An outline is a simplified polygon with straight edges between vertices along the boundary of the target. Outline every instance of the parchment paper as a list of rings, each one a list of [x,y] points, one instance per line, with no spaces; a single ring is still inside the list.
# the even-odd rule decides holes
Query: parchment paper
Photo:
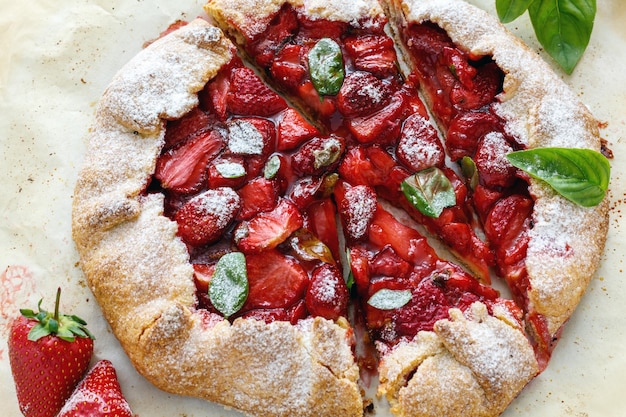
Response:
[[[156,389],[135,372],[102,318],[100,310],[85,283],[71,237],[70,214],[73,187],[83,155],[88,129],[92,122],[95,104],[115,72],[139,50],[144,42],[157,36],[159,32],[176,19],[190,19],[202,14],[203,0],[154,1],[136,0],[37,0],[30,2],[0,1],[0,244],[0,414],[9,417],[20,416],[9,366],[6,344],[9,319],[17,314],[20,307],[34,308],[41,297],[44,307],[52,310],[56,288],[62,286],[62,310],[82,316],[96,337],[94,361],[105,357],[114,363],[124,392],[135,413],[144,417],[240,416],[240,414],[203,401],[170,395]],[[622,350],[625,345],[626,289],[623,272],[626,240],[622,210],[626,196],[626,143],[626,3],[622,0],[598,0],[598,14],[590,46],[574,74],[563,78],[606,126],[601,131],[615,153],[610,194],[612,203],[609,237],[602,263],[582,302],[565,329],[548,369],[528,385],[505,413],[503,417],[623,417],[626,412],[626,356]],[[527,17],[508,26],[548,60],[537,43]],[[493,13],[493,0],[474,0],[477,4]],[[389,413],[382,409],[376,415],[385,417]]]

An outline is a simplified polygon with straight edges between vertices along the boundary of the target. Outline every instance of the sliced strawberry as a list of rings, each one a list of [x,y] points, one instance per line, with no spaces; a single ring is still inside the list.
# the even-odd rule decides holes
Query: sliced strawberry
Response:
[[[289,90],[295,88],[301,84],[307,75],[307,70],[304,57],[306,53],[305,48],[301,45],[291,44],[287,44],[278,52],[269,69],[273,79],[284,89]]]
[[[268,250],[260,254],[246,255],[247,274],[249,285],[249,295],[241,311],[246,311],[260,308],[264,309],[271,308],[288,308],[304,297],[309,281],[306,271],[292,258],[286,256],[275,250]]]
[[[194,274],[194,282],[198,291],[206,293],[208,292],[208,287],[211,279],[215,271],[215,264],[193,264]]]
[[[464,112],[456,116],[450,123],[446,137],[446,147],[451,158],[454,161],[458,160],[465,156],[473,157],[475,153],[480,139],[489,132],[497,131],[501,130],[502,123],[498,117],[488,112]]]
[[[307,309],[312,316],[319,316],[331,320],[336,320],[340,317],[346,317],[349,298],[349,291],[340,271],[333,265],[323,264],[313,270],[310,283],[307,290],[305,300]]]
[[[223,71],[216,75],[204,88],[199,95],[201,105],[209,111],[215,114],[222,121],[226,121],[228,108],[227,109],[228,94],[230,90],[230,71]]]
[[[319,130],[312,125],[299,113],[295,109],[288,108],[283,113],[278,123],[277,134],[277,150],[281,151],[294,149],[301,145],[305,141],[319,134]]]
[[[339,206],[339,213],[348,242],[354,242],[367,238],[370,225],[374,217],[378,205],[375,192],[372,188],[364,185],[359,185],[347,188],[339,195],[339,189],[336,194]]]
[[[99,360],[80,383],[72,395],[59,413],[57,417],[75,417],[90,416],[113,417],[132,417],[133,413],[122,392],[115,369],[110,361],[106,360]]]
[[[236,155],[224,155],[216,157],[209,165],[208,170],[208,187],[213,189],[223,187],[238,188],[242,186],[246,179],[246,164],[243,157]]]
[[[310,205],[306,210],[307,219],[308,226],[311,231],[331,252],[334,261],[341,259],[339,249],[339,237],[336,225],[335,215],[336,211],[335,203],[328,197],[321,200],[317,201]]]
[[[391,171],[397,164],[390,155],[377,145],[369,147],[359,146],[349,149],[346,153],[338,169],[340,176],[352,185],[366,185],[373,187],[385,184],[388,180]]]
[[[400,118],[405,104],[402,95],[397,94],[390,99],[389,104],[373,114],[347,120],[347,124],[349,129],[356,139],[361,143],[370,143],[375,142],[381,144],[393,143],[399,136],[403,120]]]
[[[255,319],[261,321],[263,321],[268,324],[277,321],[287,321],[294,325],[300,320],[306,318],[308,313],[306,309],[305,300],[300,300],[295,304],[288,308],[279,308],[257,309],[247,311],[240,317]]]
[[[278,185],[276,181],[266,179],[261,177],[252,180],[245,185],[238,191],[241,198],[241,208],[238,213],[237,220],[249,220],[259,213],[271,211],[276,207],[278,200]]]
[[[165,148],[168,149],[176,146],[183,142],[200,131],[208,129],[214,124],[214,119],[210,115],[199,108],[197,106],[180,119],[167,122],[165,134]]]
[[[227,151],[236,155],[253,156],[257,155],[268,156],[273,150],[275,141],[276,131],[274,123],[267,119],[255,117],[247,117],[243,118],[237,118],[233,119],[228,122],[228,138]]]
[[[414,114],[406,119],[402,129],[396,152],[397,159],[411,170],[417,172],[430,167],[436,166],[440,167],[444,165],[445,155],[444,150],[436,130],[428,120],[419,114]]]
[[[260,116],[269,116],[279,112],[287,107],[285,100],[264,84],[252,69],[245,67],[241,67],[233,69],[230,81],[230,88],[227,97],[227,106],[230,111],[236,115],[249,116],[255,115]]]
[[[297,95],[308,108],[314,118],[318,118],[324,121],[328,119],[335,111],[336,107],[332,99],[328,97],[320,97],[312,82],[310,80],[305,82],[298,87]]]
[[[493,132],[485,135],[479,142],[474,160],[479,174],[480,182],[486,186],[492,188],[507,188],[512,186],[517,179],[516,175],[517,169],[507,160],[506,155],[514,150],[503,135],[500,133]]]
[[[339,161],[345,150],[345,140],[339,136],[332,135],[327,137],[316,137],[307,141],[292,156],[291,164],[295,173],[301,176],[308,175],[320,175],[328,171]]]
[[[272,211],[258,214],[250,220],[240,223],[235,232],[235,240],[238,247],[241,251],[247,254],[252,253],[257,253],[274,248],[283,242],[295,231],[302,227],[303,223],[303,218],[296,205],[287,199],[283,199],[279,203]]]
[[[513,194],[498,201],[493,208],[487,217],[484,227],[485,233],[487,238],[495,249],[498,265],[503,266],[508,265],[512,265],[524,258],[529,238],[527,234],[531,223],[531,216],[534,204],[530,197],[517,194]]]
[[[370,271],[372,276],[383,276],[403,278],[408,278],[410,274],[413,270],[413,266],[408,262],[401,258],[393,249],[391,245],[387,245],[375,254],[370,263]]]
[[[366,297],[370,281],[370,270],[369,266],[370,258],[369,251],[363,246],[357,244],[349,247],[348,260],[351,272],[357,291],[361,297]]]
[[[178,224],[178,235],[188,244],[194,246],[198,246],[213,242],[220,238],[224,231],[235,217],[240,207],[241,203],[240,197],[236,192],[229,188],[224,187],[213,190],[208,190],[192,198],[176,212],[175,220]]]
[[[478,215],[479,215],[481,222],[485,222],[488,214],[491,210],[495,203],[502,198],[506,194],[501,190],[495,190],[484,186],[479,183],[474,190],[472,196],[472,201]]]
[[[433,265],[437,258],[435,252],[428,244],[425,238],[416,230],[399,222],[395,217],[379,205],[375,213],[374,218],[370,227],[370,241],[374,244],[381,248],[389,244],[402,259],[415,265]]]
[[[345,44],[348,54],[352,59],[357,70],[367,71],[381,78],[394,75],[398,73],[397,62],[397,58],[394,46],[393,41],[389,36],[383,35],[366,35],[350,37],[345,40]]]
[[[350,74],[346,77],[336,98],[337,102],[337,108],[342,115],[350,118],[370,115],[384,107],[389,101],[391,97],[390,92],[390,87],[368,72],[357,71]]]
[[[299,26],[296,12],[291,6],[287,4],[276,13],[267,26],[267,29],[263,32],[255,34],[254,39],[249,40],[247,48],[250,54],[261,67],[267,68],[272,62],[277,52],[286,39],[295,34]]]
[[[176,148],[171,149],[160,155],[156,164],[155,176],[160,182],[163,188],[181,193],[187,193],[198,191],[203,185],[206,180],[208,163],[222,150],[224,144],[221,134],[216,130],[202,132]]]

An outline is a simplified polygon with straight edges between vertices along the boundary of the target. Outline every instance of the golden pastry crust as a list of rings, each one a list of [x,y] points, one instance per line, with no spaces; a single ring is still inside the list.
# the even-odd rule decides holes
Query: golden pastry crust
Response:
[[[488,314],[486,306],[478,301],[464,314],[458,309],[450,309],[450,319],[437,321],[432,332],[421,331],[411,342],[401,344],[383,357],[379,368],[381,385],[378,393],[387,397],[392,405],[392,412],[398,416],[443,416],[452,417],[479,416],[483,417],[499,415],[528,382],[538,373],[538,365],[533,350],[524,334],[514,320],[507,316],[504,310],[494,309],[493,316]]]
[[[187,249],[176,235],[177,225],[163,215],[163,195],[142,193],[154,171],[156,159],[164,143],[164,121],[180,117],[197,105],[197,92],[231,59],[234,48],[218,29],[200,19],[153,43],[134,58],[117,74],[100,101],[85,161],[76,186],[73,209],[73,234],[88,283],[115,335],[138,371],[156,386],[166,391],[215,401],[255,416],[362,416],[363,403],[357,382],[358,372],[351,349],[351,331],[337,324],[320,318],[303,320],[296,326],[283,322],[267,324],[253,320],[238,319],[232,324],[218,316],[196,308],[195,287]]]
[[[507,130],[529,148],[542,147],[573,147],[600,150],[601,143],[596,120],[568,87],[542,59],[489,14],[461,0],[386,0],[384,4],[393,27],[401,27],[411,22],[431,21],[445,30],[457,46],[473,54],[491,56],[505,75],[503,89],[495,112],[505,120]],[[582,208],[556,194],[545,184],[531,179],[530,192],[535,200],[535,206],[526,263],[529,277],[528,306],[530,310],[544,317],[550,334],[554,336],[574,311],[598,266],[608,230],[608,198],[594,208]],[[410,53],[404,49],[404,56],[409,57]]]
[[[373,17],[385,17],[379,2],[375,0],[353,0],[349,1],[329,0],[263,0],[259,1],[251,0],[211,0],[204,6],[206,11],[215,21],[218,26],[236,40],[238,44],[245,45],[247,41],[264,32],[273,16],[284,6],[288,4],[295,8],[303,8],[303,13],[311,19],[322,19],[334,21],[341,21],[351,23],[357,26],[364,18]]]

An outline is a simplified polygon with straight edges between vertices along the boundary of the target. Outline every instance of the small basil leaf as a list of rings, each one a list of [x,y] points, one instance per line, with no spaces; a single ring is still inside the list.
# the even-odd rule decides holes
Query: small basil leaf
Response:
[[[496,0],[496,8],[499,19],[504,23],[507,23],[511,22],[522,15],[526,11],[530,5],[534,0]]]
[[[465,155],[461,160],[461,167],[463,175],[469,180],[469,185],[472,190],[474,190],[478,184],[479,179],[477,167],[473,159]]]
[[[506,155],[512,165],[526,172],[535,178],[546,182],[560,194],[569,200],[584,207],[591,207],[600,203],[603,199],[608,188],[610,177],[610,163],[601,153],[589,149],[569,148],[537,148],[528,150],[513,152]]]
[[[264,178],[269,180],[274,178],[280,170],[281,164],[281,158],[277,155],[273,155],[266,163],[264,169]]]
[[[336,95],[339,91],[343,83],[345,75],[342,52],[340,47],[336,42],[329,38],[321,38],[309,52],[308,56],[310,77],[313,84],[316,90],[320,96],[329,95]]]
[[[407,304],[412,299],[412,294],[410,290],[398,290],[382,289],[373,294],[367,302],[372,307],[382,310],[390,310],[400,308]]]
[[[404,194],[408,201],[424,215],[435,218],[439,217],[444,208],[456,205],[456,198],[453,186],[442,170],[436,167],[432,167],[421,171],[409,177],[402,182],[401,187]]]
[[[209,285],[209,298],[214,307],[219,311],[227,318],[231,316],[238,311],[243,305],[247,298],[249,289],[246,265],[246,260],[244,254],[239,252],[232,252],[222,256],[217,263],[214,274],[211,279]]]
[[[596,13],[596,0],[539,0],[532,2],[528,9],[533,27],[538,40],[545,49],[567,73],[571,74],[574,68],[582,56],[590,40]]]
[[[232,179],[236,178],[240,178],[246,175],[246,171],[245,167],[240,164],[236,163],[228,163],[220,163],[215,165],[215,167],[218,172],[223,178]]]

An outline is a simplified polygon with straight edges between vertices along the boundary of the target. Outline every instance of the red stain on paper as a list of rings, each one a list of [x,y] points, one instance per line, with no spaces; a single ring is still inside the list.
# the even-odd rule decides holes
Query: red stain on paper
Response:
[[[34,290],[34,280],[33,275],[29,268],[25,266],[16,265],[14,266],[9,266],[4,270],[0,276],[0,331],[3,336],[8,335],[12,320],[19,315],[19,309],[25,307],[25,303],[29,301]],[[0,346],[0,360],[4,355],[4,346]]]

